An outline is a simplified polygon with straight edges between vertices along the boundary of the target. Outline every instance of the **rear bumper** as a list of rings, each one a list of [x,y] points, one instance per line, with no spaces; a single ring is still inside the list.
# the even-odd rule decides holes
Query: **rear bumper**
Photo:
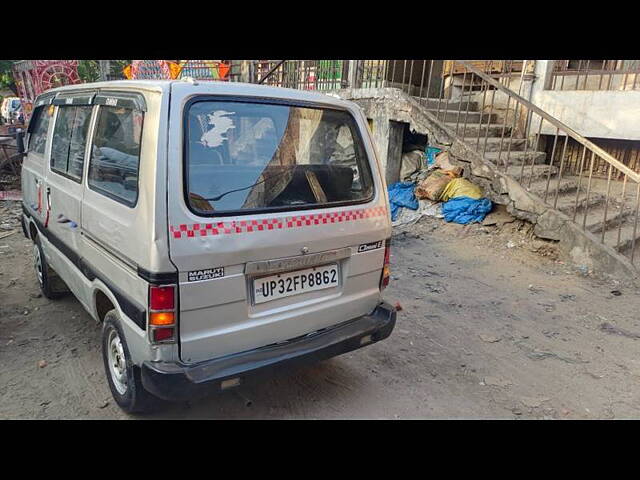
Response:
[[[223,385],[226,380],[239,379],[241,383],[250,377],[258,376],[286,366],[306,364],[326,359],[363,347],[384,339],[390,335],[395,325],[397,311],[388,303],[381,303],[371,314],[338,325],[325,330],[291,340],[285,343],[260,348],[208,361],[194,365],[185,365],[180,363],[146,362],[142,365],[142,381],[145,388],[156,396],[168,400],[184,400],[222,391],[226,385],[236,382],[227,382]]]

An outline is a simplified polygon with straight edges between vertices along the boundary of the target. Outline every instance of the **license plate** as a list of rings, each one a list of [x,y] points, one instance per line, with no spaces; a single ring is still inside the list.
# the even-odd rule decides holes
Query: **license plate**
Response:
[[[333,287],[338,286],[339,282],[339,273],[338,264],[327,265],[273,275],[255,279],[253,282],[255,304],[261,303],[290,296]]]

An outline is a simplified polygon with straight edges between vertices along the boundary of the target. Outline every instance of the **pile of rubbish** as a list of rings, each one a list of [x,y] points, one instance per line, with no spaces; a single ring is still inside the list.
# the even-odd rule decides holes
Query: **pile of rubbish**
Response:
[[[436,147],[427,147],[426,151],[414,150],[403,153],[400,175],[401,181],[388,186],[392,224],[395,226],[415,222],[424,215],[434,216],[450,222],[465,224],[481,222],[492,209],[492,202],[483,196],[481,188],[462,176],[463,168],[453,165],[449,152]]]

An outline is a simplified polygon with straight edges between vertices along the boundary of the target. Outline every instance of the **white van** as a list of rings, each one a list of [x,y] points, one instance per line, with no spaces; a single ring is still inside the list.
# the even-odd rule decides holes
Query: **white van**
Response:
[[[0,114],[4,122],[8,123],[12,123],[14,120],[18,120],[19,115],[21,107],[21,100],[17,97],[5,97],[2,102],[0,109]]]
[[[177,81],[116,81],[60,87],[38,97],[27,133],[22,179],[25,235],[33,241],[36,274],[45,297],[54,298],[70,290],[103,327],[103,357],[109,386],[117,403],[127,412],[144,411],[154,396],[169,400],[187,399],[236,386],[253,374],[291,363],[325,359],[387,338],[395,325],[395,310],[380,297],[389,279],[389,242],[391,227],[385,182],[369,134],[366,119],[355,104],[319,94],[240,83]]]

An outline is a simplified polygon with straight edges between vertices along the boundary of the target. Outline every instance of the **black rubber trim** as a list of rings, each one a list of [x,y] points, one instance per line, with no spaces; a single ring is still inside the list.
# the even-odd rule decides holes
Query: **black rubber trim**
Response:
[[[139,93],[107,90],[100,90],[94,100],[94,104],[121,108],[125,108],[139,110],[145,112],[147,111],[146,101],[143,95]]]
[[[44,235],[47,240],[53,245],[79,269],[85,277],[91,281],[97,278],[104,283],[115,296],[122,311],[139,327],[143,330],[146,330],[146,309],[140,306],[111,282],[98,272],[59,238],[48,229],[45,228],[41,221],[29,213],[23,203],[23,211],[29,218],[35,222],[40,234]]]
[[[138,266],[137,269],[138,276],[150,283],[155,284],[178,284],[178,272],[152,272],[143,268],[143,267]]]
[[[243,383],[247,378],[270,373],[275,369],[311,363],[330,358],[371,344],[386,338],[391,334],[396,322],[396,310],[388,303],[381,303],[372,313],[318,332],[293,339],[283,344],[277,344],[223,357],[194,365],[187,365],[180,363],[156,362],[145,361],[142,366],[142,381],[145,388],[155,395],[166,400],[183,400],[222,391],[221,385],[224,380],[232,378],[240,378]],[[371,335],[371,341],[362,345],[362,338]]]
[[[39,96],[37,98],[34,103],[33,107],[34,109],[40,106],[52,104],[54,97],[55,99],[56,93],[47,93]]]
[[[57,94],[52,103],[55,105],[69,105],[73,106],[82,105],[86,106],[89,105],[93,105],[94,99],[96,95],[97,91],[95,90],[88,90],[84,91],[66,92],[61,92]]]

